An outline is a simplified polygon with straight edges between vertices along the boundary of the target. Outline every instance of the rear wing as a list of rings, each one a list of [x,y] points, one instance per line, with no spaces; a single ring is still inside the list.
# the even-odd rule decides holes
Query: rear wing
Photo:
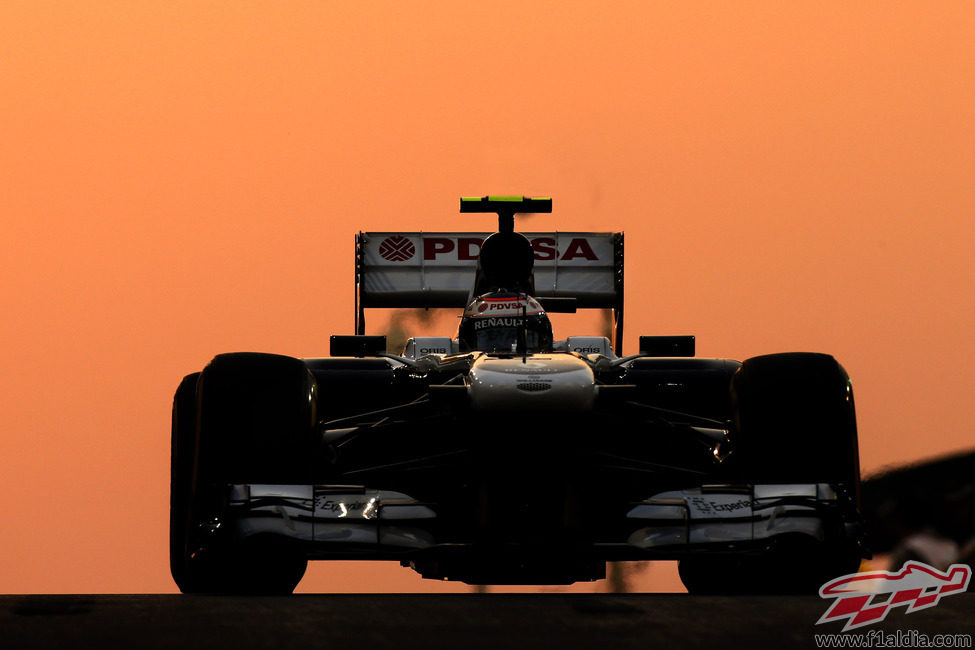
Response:
[[[421,232],[405,233],[381,232],[359,232],[355,239],[356,334],[365,334],[365,308],[465,308],[470,300],[481,242],[492,233]],[[623,332],[623,233],[551,232],[547,233],[522,233],[531,241],[535,254],[534,274],[535,298],[575,298],[577,307],[613,309],[615,328],[614,345],[617,355],[621,355]]]

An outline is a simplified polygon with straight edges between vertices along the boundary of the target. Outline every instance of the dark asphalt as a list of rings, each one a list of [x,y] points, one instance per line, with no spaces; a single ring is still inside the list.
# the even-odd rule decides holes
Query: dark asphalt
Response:
[[[840,632],[841,624],[814,625],[829,603],[817,597],[708,597],[683,595],[525,594],[454,594],[448,595],[360,594],[352,595],[300,595],[288,597],[213,597],[162,595],[0,595],[0,649],[159,648],[440,648],[510,650],[517,648],[608,648],[771,648],[815,647],[815,634]],[[975,592],[944,598],[937,607],[906,615],[903,607],[892,610],[883,623],[859,631],[879,629],[889,632],[915,630],[927,634],[975,634]]]

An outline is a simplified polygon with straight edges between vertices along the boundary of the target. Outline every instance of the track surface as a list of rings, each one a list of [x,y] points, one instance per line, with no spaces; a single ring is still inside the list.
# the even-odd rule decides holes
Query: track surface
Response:
[[[531,594],[358,595],[303,595],[275,598],[206,597],[163,595],[132,595],[0,596],[0,647],[6,649],[29,648],[72,650],[83,648],[280,648],[441,648],[509,650],[516,648],[635,648],[716,647],[771,648],[816,647],[814,634],[839,633],[841,624],[814,625],[829,603],[817,597],[697,597],[682,595]],[[906,615],[903,607],[892,609],[883,623],[863,628],[857,632],[915,630],[927,634],[975,634],[975,592],[944,598],[937,607]]]

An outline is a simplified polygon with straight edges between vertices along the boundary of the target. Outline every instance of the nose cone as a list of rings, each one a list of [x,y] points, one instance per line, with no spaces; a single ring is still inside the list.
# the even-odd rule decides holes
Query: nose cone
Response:
[[[595,402],[596,389],[591,368],[582,360],[569,355],[549,355],[538,354],[529,356],[525,362],[521,357],[503,358],[484,356],[475,361],[468,378],[472,409],[488,412],[517,411],[528,413],[578,413],[591,411]]]

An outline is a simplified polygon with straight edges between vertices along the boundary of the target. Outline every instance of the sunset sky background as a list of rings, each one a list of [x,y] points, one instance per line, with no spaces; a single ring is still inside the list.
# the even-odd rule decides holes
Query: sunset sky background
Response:
[[[526,222],[530,230],[626,230],[627,352],[634,352],[639,334],[697,334],[699,355],[742,359],[767,352],[806,350],[834,353],[854,379],[864,471],[975,447],[971,408],[975,378],[975,7],[969,2],[536,2],[142,2],[0,2],[0,265],[0,514],[0,592],[173,592],[167,554],[171,398],[178,381],[221,351],[257,350],[301,356],[325,356],[329,334],[353,332],[353,234],[360,230],[482,230],[492,228],[490,216],[457,214],[457,197],[493,193],[554,196],[554,212]],[[427,581],[400,567],[317,563],[300,586],[305,591],[461,589]],[[652,567],[642,574],[646,588],[674,588],[672,569]],[[594,330],[598,320],[582,316],[576,329],[560,318],[557,336]],[[457,320],[448,314],[430,333],[452,334]],[[388,314],[371,318],[369,331],[381,332]]]

